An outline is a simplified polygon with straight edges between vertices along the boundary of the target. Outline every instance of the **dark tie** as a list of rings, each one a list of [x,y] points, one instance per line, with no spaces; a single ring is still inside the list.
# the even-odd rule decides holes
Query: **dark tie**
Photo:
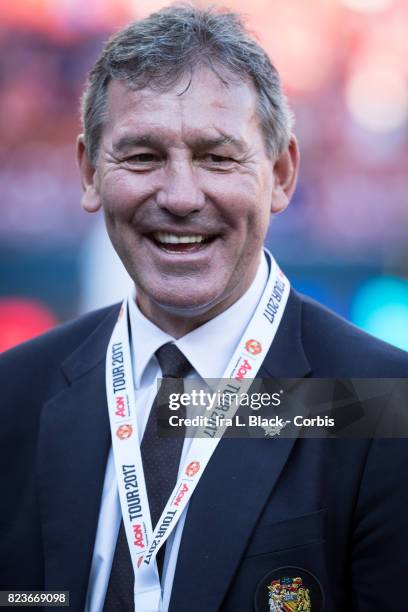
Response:
[[[184,440],[181,429],[177,428],[178,436],[158,437],[157,424],[159,417],[164,429],[166,425],[165,418],[168,414],[169,397],[171,393],[182,393],[184,389],[182,380],[192,371],[192,366],[177,347],[171,343],[167,343],[155,352],[162,372],[163,381],[152,406],[141,445],[141,452],[153,530],[176,483],[180,460]],[[134,575],[124,527],[121,521],[104,607],[104,612],[134,612],[133,588],[134,584]],[[156,557],[161,577],[165,546],[163,546]],[[176,412],[179,417],[184,417],[182,407]]]

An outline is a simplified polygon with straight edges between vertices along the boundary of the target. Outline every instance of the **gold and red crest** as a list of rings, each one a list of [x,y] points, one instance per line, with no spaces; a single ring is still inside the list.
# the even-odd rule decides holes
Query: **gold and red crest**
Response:
[[[274,580],[268,585],[269,597],[269,602],[270,612],[311,612],[311,608],[310,591],[304,586],[302,578],[298,576],[292,577],[285,576]]]

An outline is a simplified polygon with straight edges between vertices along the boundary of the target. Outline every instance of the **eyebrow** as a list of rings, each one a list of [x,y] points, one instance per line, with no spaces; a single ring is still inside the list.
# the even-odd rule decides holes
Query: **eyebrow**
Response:
[[[144,146],[159,149],[163,149],[164,142],[163,139],[159,139],[151,134],[141,134],[139,135],[125,135],[121,137],[117,141],[113,143],[113,147],[115,151],[121,152],[129,148],[140,146]]]
[[[219,135],[221,136],[210,138],[203,137],[201,138],[193,139],[192,144],[193,144],[193,148],[200,151],[203,150],[216,148],[222,146],[226,146],[230,145],[239,152],[243,152],[245,148],[243,141],[234,137],[230,135],[224,134]]]
[[[133,147],[147,147],[162,151],[166,148],[167,138],[159,137],[150,133],[135,135],[125,135],[119,138],[117,142],[114,142],[113,147],[116,152],[121,152]],[[222,133],[220,136],[212,137],[199,137],[189,139],[189,146],[194,150],[198,152],[223,146],[232,145],[238,152],[242,152],[246,149],[243,141],[227,134]]]

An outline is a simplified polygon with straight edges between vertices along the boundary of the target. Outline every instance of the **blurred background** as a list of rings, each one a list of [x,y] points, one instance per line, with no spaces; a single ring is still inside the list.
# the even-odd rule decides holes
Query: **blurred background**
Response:
[[[267,243],[295,286],[374,335],[408,350],[408,5],[405,0],[224,0],[221,5],[244,13],[248,24],[278,66],[295,115],[302,156],[299,186],[289,209],[272,223]],[[105,236],[102,216],[86,215],[80,207],[79,177],[75,162],[75,139],[79,129],[79,99],[85,78],[106,37],[121,26],[170,3],[156,0],[0,0],[0,351],[90,309],[117,301],[123,296],[128,282]],[[196,5],[215,4],[197,0]]]

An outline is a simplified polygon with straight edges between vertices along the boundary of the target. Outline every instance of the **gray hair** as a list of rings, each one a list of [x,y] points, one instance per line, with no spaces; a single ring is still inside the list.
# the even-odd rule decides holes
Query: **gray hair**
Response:
[[[87,154],[92,163],[96,163],[105,116],[108,84],[112,78],[122,81],[131,89],[139,90],[148,86],[163,92],[169,90],[186,74],[190,73],[198,66],[208,65],[225,84],[235,77],[239,80],[247,79],[254,85],[258,100],[258,114],[268,153],[273,156],[281,154],[288,144],[292,128],[293,118],[286,99],[282,91],[279,74],[262,48],[251,36],[236,13],[212,9],[200,9],[190,6],[179,5],[165,8],[140,21],[130,24],[110,38],[88,76],[87,84],[82,99],[82,120]],[[217,68],[223,71],[222,77]]]

